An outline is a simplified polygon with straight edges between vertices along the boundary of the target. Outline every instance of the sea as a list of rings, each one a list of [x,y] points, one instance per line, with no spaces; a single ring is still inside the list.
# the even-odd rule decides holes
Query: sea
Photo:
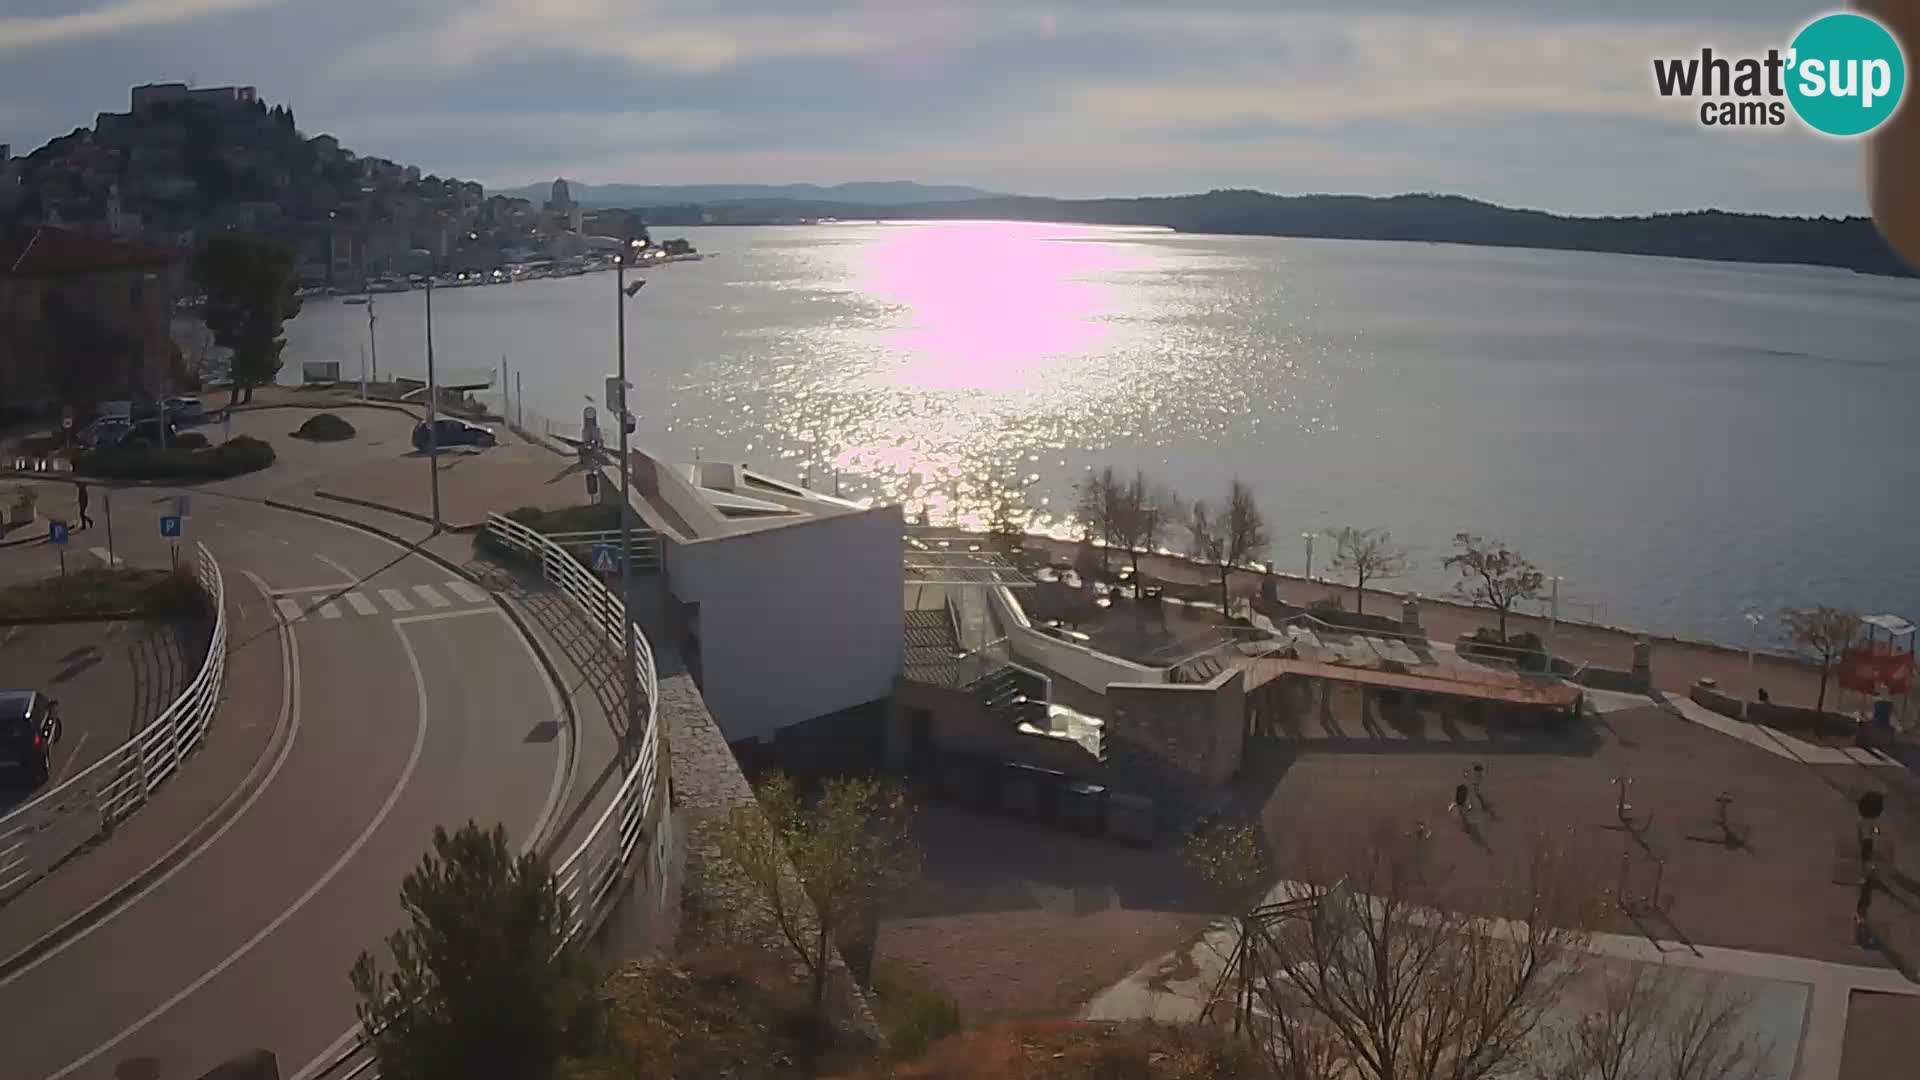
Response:
[[[1327,529],[1384,528],[1411,556],[1408,574],[1387,586],[1441,596],[1457,584],[1441,563],[1462,530],[1505,540],[1560,582],[1561,616],[1744,646],[1753,632],[1743,612],[1824,603],[1920,618],[1920,467],[1913,442],[1920,395],[1920,282],[1815,268],[1438,244],[1186,235],[1157,230],[963,221],[678,229],[706,258],[652,269],[625,314],[638,444],[676,459],[738,460],[852,499],[896,502],[939,523],[979,524],[990,477],[1019,483],[1039,526],[1064,527],[1076,482],[1108,465],[1191,498],[1221,499],[1234,476],[1252,485],[1269,529],[1268,562],[1290,572],[1325,573],[1333,550]],[[503,385],[530,423],[573,432],[616,368],[616,279],[596,275],[434,292],[433,338],[438,370],[494,385],[478,395],[498,405]],[[284,380],[298,381],[305,361],[336,361],[349,381],[370,361],[367,307],[313,299],[289,326]],[[425,372],[424,294],[377,296],[372,341],[381,378]]]

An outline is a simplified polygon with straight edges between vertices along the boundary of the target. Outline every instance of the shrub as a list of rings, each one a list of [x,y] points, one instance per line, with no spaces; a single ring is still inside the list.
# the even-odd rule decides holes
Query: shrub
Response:
[[[911,1059],[921,1056],[934,1043],[962,1029],[960,1010],[954,999],[921,971],[898,963],[884,962],[877,965],[870,994],[873,1010],[884,1031],[889,1049],[900,1058]]]
[[[248,436],[239,436],[217,447],[199,448],[170,445],[165,451],[154,447],[122,447],[81,451],[74,459],[75,472],[85,475],[113,479],[190,481],[222,479],[266,468],[274,462],[276,455],[270,444]]]
[[[1344,613],[1344,606],[1340,597],[1336,595],[1328,595],[1311,602],[1307,609],[1310,614],[1324,620],[1328,616],[1337,616]]]
[[[180,433],[169,443],[170,448],[177,449],[205,449],[211,446],[209,439],[203,434],[189,431]]]
[[[0,589],[0,616],[11,618],[116,614],[128,612],[152,615],[190,614],[201,611],[205,599],[190,570],[103,568],[80,569],[63,575],[23,582]]]
[[[356,430],[350,422],[332,412],[322,412],[306,419],[290,436],[315,441],[343,441],[353,438],[356,434]]]

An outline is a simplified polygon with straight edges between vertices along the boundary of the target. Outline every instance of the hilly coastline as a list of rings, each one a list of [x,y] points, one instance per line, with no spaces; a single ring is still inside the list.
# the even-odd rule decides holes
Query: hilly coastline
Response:
[[[1280,195],[1248,190],[1216,190],[1201,195],[1077,200],[1008,196],[902,203],[756,198],[677,204],[633,204],[650,222],[662,225],[717,224],[774,224],[826,219],[893,220],[1006,220],[1163,227],[1180,232],[1320,238],[1414,241],[1637,254],[1713,260],[1826,266],[1879,275],[1914,276],[1865,217],[1787,217],[1705,210],[1637,216],[1577,217],[1510,208],[1455,195],[1411,194],[1383,197],[1344,195]]]

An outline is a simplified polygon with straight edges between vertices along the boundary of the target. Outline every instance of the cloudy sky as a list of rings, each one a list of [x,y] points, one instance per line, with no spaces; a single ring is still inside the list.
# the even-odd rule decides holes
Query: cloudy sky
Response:
[[[1651,58],[1781,45],[1811,16],[1836,5],[1784,0],[1170,0],[444,0],[0,0],[0,137],[20,152],[126,104],[128,86],[149,80],[255,84],[267,100],[292,104],[303,131],[336,133],[348,147],[501,187],[563,175],[591,182],[690,183],[911,179],[1061,196],[1132,195],[1246,186],[1287,193],[1443,191],[1572,213],[1613,213],[1703,207],[1794,213],[1863,213],[1858,148],[1792,130],[1704,130],[1693,107],[1653,94]]]

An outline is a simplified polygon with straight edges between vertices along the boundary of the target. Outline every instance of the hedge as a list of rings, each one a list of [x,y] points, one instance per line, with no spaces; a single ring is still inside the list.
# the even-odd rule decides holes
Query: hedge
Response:
[[[295,431],[291,433],[292,437],[315,441],[343,441],[353,438],[356,434],[356,429],[349,421],[331,412],[323,412],[309,418]]]
[[[239,436],[217,447],[197,448],[171,445],[165,451],[154,447],[96,449],[82,451],[74,456],[74,472],[95,477],[131,480],[207,480],[227,478],[263,469],[274,463],[276,455],[270,443],[247,436]]]
[[[169,615],[192,614],[204,611],[206,599],[191,571],[183,567],[178,570],[103,568],[80,569],[63,575],[28,581],[0,588],[0,619],[46,618],[57,616],[77,617],[116,614]]]

